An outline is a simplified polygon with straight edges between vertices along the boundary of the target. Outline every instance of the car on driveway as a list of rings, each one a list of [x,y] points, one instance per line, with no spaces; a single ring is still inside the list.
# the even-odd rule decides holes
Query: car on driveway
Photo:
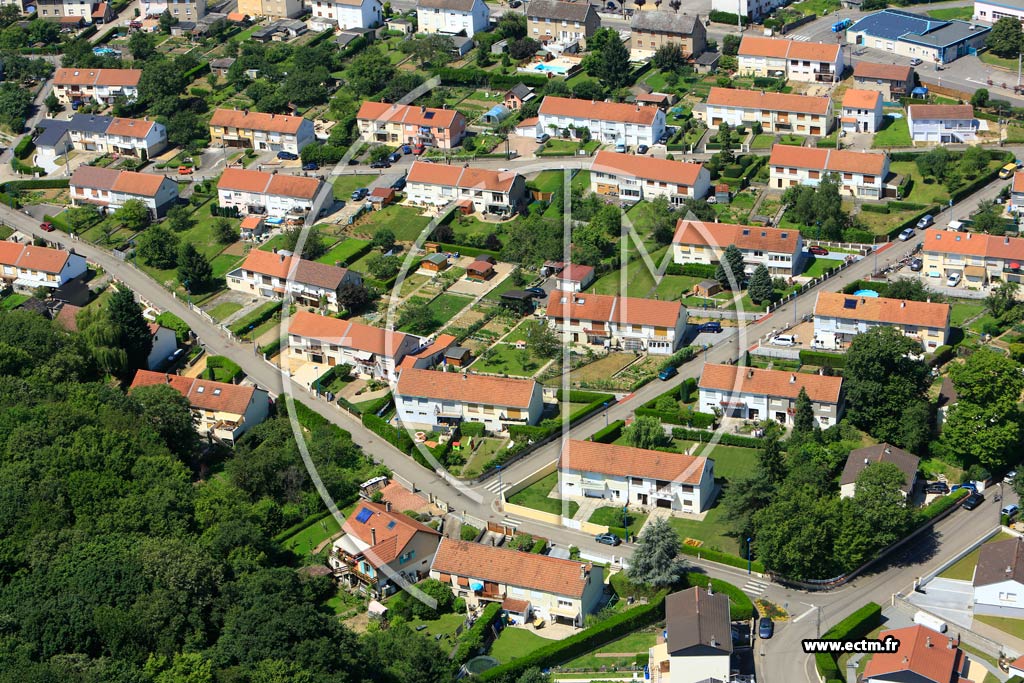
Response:
[[[910,61],[910,65],[913,66],[917,66],[921,64],[922,60],[918,58],[912,58]]]
[[[392,188],[399,191],[404,189],[407,184],[406,176],[402,176],[392,183]]]
[[[720,333],[723,329],[721,323],[718,321],[709,321],[698,325],[697,330],[700,333]]]
[[[617,546],[621,544],[621,539],[616,535],[609,533],[602,533],[595,536],[595,541],[602,544],[613,546]]]
[[[369,192],[367,188],[359,188],[351,193],[351,198],[353,201],[357,201],[361,200],[367,196]]]
[[[790,335],[777,335],[770,340],[770,344],[776,346],[791,347],[796,345],[796,340],[794,336]]]
[[[1003,483],[1012,484],[1017,475],[1016,470],[1012,470],[1007,473],[1003,479]]]
[[[277,154],[277,158],[283,160],[299,160],[299,155],[285,151],[279,151]]]
[[[984,495],[975,491],[966,498],[963,504],[963,509],[972,510],[979,506],[985,499]]]
[[[923,263],[922,259],[918,258],[912,258],[910,265],[910,270],[914,272],[920,272],[923,268]]]
[[[759,620],[758,627],[758,637],[762,639],[771,639],[774,633],[774,622],[768,617],[763,617]]]
[[[1019,512],[1019,507],[1015,504],[1009,504],[1001,509],[1001,514],[1006,516],[1011,517],[1015,515]]]
[[[947,287],[957,287],[961,280],[961,274],[958,272],[953,272],[947,277],[946,284]]]
[[[648,153],[649,149],[648,145],[640,144],[637,149],[637,153],[641,155],[645,155]]]
[[[377,169],[381,169],[390,168],[390,163],[386,160],[379,160],[374,162],[370,164],[370,168]]]
[[[829,253],[829,251],[823,247],[817,245],[813,245],[808,248],[808,252],[816,256],[827,256]]]
[[[949,487],[945,482],[937,481],[926,485],[924,489],[925,492],[931,494],[948,494],[950,491]]]
[[[906,241],[914,237],[915,233],[914,229],[908,227],[901,232],[897,238],[901,241]]]
[[[396,163],[400,160],[402,156],[400,152],[394,152],[388,156],[388,161],[391,163]]]

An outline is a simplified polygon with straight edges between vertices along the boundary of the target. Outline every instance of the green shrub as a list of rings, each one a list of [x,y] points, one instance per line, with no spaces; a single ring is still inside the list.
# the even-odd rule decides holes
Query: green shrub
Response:
[[[475,422],[465,422],[460,425],[460,430],[463,436],[472,437],[482,437],[485,432],[485,426],[483,423]]]
[[[942,366],[953,358],[954,350],[952,346],[946,345],[937,347],[928,360],[928,365],[933,368]],[[1011,351],[1013,345],[1011,343]]]
[[[460,536],[461,540],[469,542],[475,541],[480,534],[481,530],[469,524],[463,524],[460,529]]]
[[[861,210],[864,211],[874,213],[887,214],[891,211],[889,205],[885,204],[875,204],[865,203],[861,205]]]
[[[805,365],[820,366],[825,366],[835,368],[841,368],[845,367],[845,355],[840,353],[830,353],[821,351],[809,350],[800,350],[799,355],[800,362]]]
[[[599,430],[591,436],[590,440],[595,442],[604,443],[612,443],[620,437],[625,424],[624,420],[618,420],[611,423],[605,427]]]
[[[33,140],[30,135],[25,135],[15,147],[13,151],[16,158],[20,160],[27,159],[35,149],[35,145]]]
[[[501,612],[501,604],[493,601],[485,607],[481,616],[470,628],[464,631],[460,639],[453,658],[458,663],[463,663],[476,654],[485,644],[485,638],[488,631]]]
[[[708,548],[697,548],[683,544],[681,544],[680,549],[683,554],[689,555],[695,557],[699,555],[701,559],[707,560],[746,570],[748,563],[747,559],[734,555],[720,551]],[[766,573],[766,569],[761,561],[755,559],[750,562],[751,570],[762,574]]]
[[[684,427],[675,427],[672,431],[673,438],[685,440],[692,440],[700,442],[707,442],[711,440],[715,434],[714,432],[696,429],[688,429]],[[761,448],[761,442],[759,439],[732,434],[723,433],[718,442],[723,445],[750,448]]]
[[[742,23],[742,25],[746,25],[750,22],[747,17],[738,17],[737,14],[715,10],[712,10],[708,15],[708,20],[715,23],[727,24],[734,27],[738,25],[738,21]]]
[[[882,623],[882,611],[879,605],[873,602],[866,605],[844,619],[823,634],[822,638],[828,640],[858,640],[863,638]],[[835,679],[843,682],[846,678],[840,673],[835,656],[829,653],[815,653],[815,661],[819,675],[829,681]]]
[[[966,497],[971,492],[967,489],[959,489],[947,495],[939,497],[918,511],[918,523],[921,524],[931,521],[951,507],[959,503],[961,498]]]
[[[376,434],[406,454],[413,454],[417,461],[425,460],[415,447],[412,439],[406,431],[392,426],[385,420],[371,413],[364,413],[360,416],[363,426]]]
[[[671,263],[666,269],[666,273],[670,275],[677,275],[706,278],[711,279],[715,278],[717,268],[716,265],[691,263],[687,264],[681,264]]]
[[[663,370],[674,367],[678,367],[692,359],[696,353],[696,348],[687,346],[680,349],[674,353],[659,366],[659,370]]]
[[[261,355],[268,356],[272,356],[280,350],[280,338],[276,338],[268,344],[259,347],[258,350]]]

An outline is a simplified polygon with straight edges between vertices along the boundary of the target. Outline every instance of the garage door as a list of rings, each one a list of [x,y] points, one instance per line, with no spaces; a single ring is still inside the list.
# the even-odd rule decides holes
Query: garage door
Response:
[[[583,491],[584,496],[588,498],[605,498],[605,491],[603,488],[599,489],[589,488],[584,488]]]

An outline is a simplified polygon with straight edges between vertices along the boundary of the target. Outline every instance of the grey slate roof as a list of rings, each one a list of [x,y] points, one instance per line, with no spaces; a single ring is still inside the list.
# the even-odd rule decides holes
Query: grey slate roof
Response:
[[[527,97],[533,94],[533,90],[524,84],[522,83],[518,83],[507,92],[522,101],[525,101]]]
[[[947,25],[923,35],[909,34],[902,37],[903,41],[929,46],[942,47],[956,44],[967,39],[989,33],[991,28],[960,21],[952,21]]]
[[[919,467],[919,458],[904,450],[885,443],[854,450],[850,452],[841,476],[841,485],[851,484],[855,483],[860,473],[872,463],[885,462],[896,465],[904,475],[904,484],[901,488],[904,492],[909,493]]]
[[[984,586],[1009,581],[1015,581],[1024,583],[1024,539],[1018,538],[1010,539],[982,545],[979,554],[973,581],[975,587]]]
[[[684,591],[674,593],[668,596],[665,604],[668,653],[673,655],[680,653],[698,655],[709,655],[732,652],[733,648],[728,597],[723,593],[709,594],[706,588],[693,587]]]
[[[579,0],[575,2],[567,2],[559,0],[532,0],[528,5],[526,11],[527,17],[536,17],[570,21],[584,22],[589,14],[593,9],[588,0]]]
[[[103,133],[108,129],[113,117],[88,114],[75,114],[71,119],[69,123],[69,129],[71,130],[94,133]]]
[[[44,119],[37,125],[44,130],[35,138],[35,146],[42,148],[51,148],[58,144],[67,134],[69,129],[69,122],[51,119]]]
[[[720,55],[718,52],[705,52],[696,58],[696,62],[698,65],[711,66],[715,65],[719,61]]]
[[[442,9],[465,12],[470,12],[475,4],[476,0],[418,0],[417,7]]]
[[[696,23],[700,18],[696,15],[692,15],[667,10],[665,11],[643,11],[634,13],[631,23],[632,30],[656,31],[664,33],[689,36],[693,33]]]

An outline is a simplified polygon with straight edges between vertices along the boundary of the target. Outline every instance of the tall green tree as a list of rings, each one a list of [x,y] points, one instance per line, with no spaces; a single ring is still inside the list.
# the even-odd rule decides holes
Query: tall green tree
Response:
[[[1024,41],[1024,34],[1019,21],[1013,17],[1004,17],[996,21],[986,39],[986,45],[995,55],[1006,58],[1016,58],[1021,52]]]
[[[589,74],[595,77],[607,88],[612,90],[629,85],[631,78],[631,71],[629,65],[629,53],[617,31],[610,28],[600,28],[588,41],[588,54],[584,60],[583,65]]]
[[[751,299],[755,304],[759,304],[771,301],[774,293],[772,279],[767,268],[764,264],[759,264],[752,274],[749,284],[748,293]]]
[[[627,443],[635,448],[652,449],[665,444],[667,440],[662,424],[658,418],[651,416],[639,416],[622,432]]]
[[[208,291],[212,284],[213,276],[212,267],[208,259],[201,253],[195,247],[191,242],[185,242],[180,248],[178,256],[177,275],[179,280],[188,292],[194,294]]]
[[[151,213],[145,203],[137,199],[127,199],[113,214],[113,218],[123,226],[130,230],[137,231],[144,229],[149,225],[152,219]]]
[[[107,323],[115,335],[118,347],[125,351],[128,365],[125,372],[133,372],[138,369],[146,367],[146,362],[152,347],[152,336],[147,322],[143,316],[142,308],[135,298],[133,292],[126,288],[116,289],[108,301],[106,312]]]
[[[196,225],[197,222],[189,208],[183,205],[172,206],[167,212],[166,219],[167,226],[175,232],[183,232],[189,230]]]
[[[805,389],[802,386],[796,401],[793,425],[793,435],[802,438],[814,433],[817,427],[813,411],[813,405]]]
[[[745,266],[742,252],[734,244],[730,244],[723,252],[718,266],[716,270],[716,280],[726,289],[740,288],[745,279]]]
[[[630,560],[630,565],[627,573],[631,581],[660,588],[672,587],[678,583],[684,573],[685,565],[679,558],[680,544],[678,535],[665,518],[659,517],[645,526],[637,542],[637,546]]]
[[[144,231],[138,239],[137,253],[144,263],[158,269],[165,270],[176,267],[180,242],[177,235],[162,225],[155,225]]]

